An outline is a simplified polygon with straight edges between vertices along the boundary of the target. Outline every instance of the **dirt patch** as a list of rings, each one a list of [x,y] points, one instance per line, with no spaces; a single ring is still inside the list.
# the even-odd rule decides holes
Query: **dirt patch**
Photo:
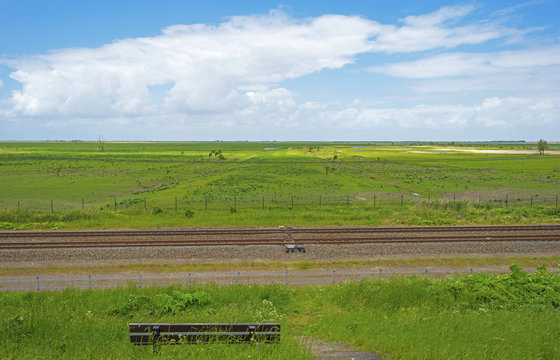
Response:
[[[524,154],[539,155],[539,152],[536,150],[496,150],[470,149],[448,148],[435,148],[431,151],[409,151],[412,153],[437,153],[441,151],[466,152],[470,153],[491,154]],[[546,150],[544,154],[560,155],[560,151],[552,150]]]

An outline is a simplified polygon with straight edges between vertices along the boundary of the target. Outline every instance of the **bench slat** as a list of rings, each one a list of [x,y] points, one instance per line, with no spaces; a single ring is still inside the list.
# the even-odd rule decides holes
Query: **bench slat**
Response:
[[[129,323],[129,330],[131,333],[142,332],[152,332],[154,326],[159,326],[160,332],[194,332],[217,331],[234,331],[232,332],[248,331],[250,326],[254,326],[256,331],[280,331],[280,324],[276,323],[263,323],[259,324],[251,323]]]

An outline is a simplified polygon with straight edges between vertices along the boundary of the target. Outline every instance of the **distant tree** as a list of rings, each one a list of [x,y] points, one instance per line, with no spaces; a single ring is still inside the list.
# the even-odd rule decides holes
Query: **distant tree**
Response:
[[[214,156],[220,160],[224,160],[226,159],[224,155],[223,155],[221,150],[211,150],[209,154],[209,158],[213,156]]]
[[[546,140],[540,139],[538,143],[537,144],[537,148],[540,154],[544,154],[544,151],[548,148],[548,144]]]

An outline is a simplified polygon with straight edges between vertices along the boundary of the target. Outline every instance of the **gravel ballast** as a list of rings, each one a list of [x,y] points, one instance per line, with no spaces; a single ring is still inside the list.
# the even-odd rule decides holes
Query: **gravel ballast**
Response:
[[[286,261],[299,261],[303,260],[316,261],[365,260],[393,258],[463,257],[492,256],[560,256],[560,242],[553,242],[502,242],[484,243],[480,242],[462,243],[420,243],[337,245],[307,245],[305,253],[286,253],[284,247],[276,245],[234,246],[163,247],[121,248],[53,249],[31,250],[0,250],[0,267],[13,267],[62,266],[113,265],[139,263],[214,263]]]

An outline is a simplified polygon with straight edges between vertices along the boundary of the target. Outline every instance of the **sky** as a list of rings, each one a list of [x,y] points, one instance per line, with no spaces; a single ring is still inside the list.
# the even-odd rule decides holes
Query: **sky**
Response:
[[[0,0],[0,140],[94,140],[101,137],[107,141],[272,141],[425,141],[560,140],[560,0],[508,1],[351,1],[237,1],[49,0]]]

